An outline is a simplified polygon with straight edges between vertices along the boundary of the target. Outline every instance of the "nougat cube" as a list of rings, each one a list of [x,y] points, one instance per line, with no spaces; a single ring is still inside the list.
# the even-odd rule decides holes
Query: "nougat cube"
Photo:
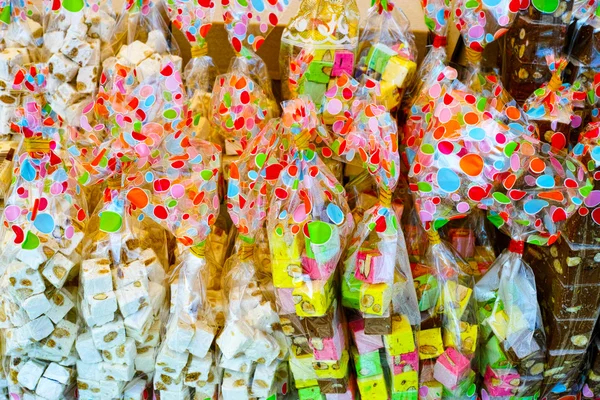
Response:
[[[380,316],[386,314],[389,309],[392,297],[392,286],[384,283],[376,284],[372,284],[362,283],[360,291],[360,311],[367,314],[378,315]]]
[[[297,315],[301,317],[311,317],[322,316],[326,314],[334,299],[333,286],[333,279],[326,280],[318,280],[306,282],[302,282],[301,284],[293,289],[293,294],[295,305]]]
[[[470,371],[470,360],[453,348],[448,348],[438,359],[434,367],[434,378],[445,386],[448,390],[455,390],[458,386],[460,382]]]
[[[436,358],[443,354],[444,350],[443,340],[442,339],[441,328],[431,328],[433,329],[422,330],[418,332],[419,356],[420,360],[425,360],[429,359]]]
[[[407,316],[403,315],[399,315],[392,317],[392,334],[383,336],[386,348],[391,355],[395,356],[407,353],[413,352],[415,349],[414,333]]]
[[[58,289],[62,288],[75,264],[61,253],[56,253],[51,259],[47,261],[42,271],[42,275],[53,285]]]

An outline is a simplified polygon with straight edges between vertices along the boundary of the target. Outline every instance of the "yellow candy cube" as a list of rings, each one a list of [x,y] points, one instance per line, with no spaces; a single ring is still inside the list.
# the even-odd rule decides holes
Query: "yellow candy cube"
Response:
[[[395,84],[385,81],[380,81],[380,89],[379,102],[383,105],[388,109],[394,109],[400,102],[401,96],[401,92]]]
[[[393,392],[399,392],[414,391],[418,390],[418,371],[407,371],[409,372],[404,372],[400,374],[393,376]]]
[[[411,82],[416,71],[416,63],[399,56],[393,56],[387,63],[381,77],[382,81],[388,82],[394,85],[398,88],[404,88]]]
[[[362,398],[365,399],[387,399],[388,396],[385,379],[382,373],[381,374],[369,377],[362,377],[357,379],[358,388]]]
[[[294,288],[293,277],[298,277],[302,275],[301,257],[302,245],[303,241],[300,235],[295,235],[291,244],[288,244],[283,237],[276,234],[270,234],[269,243],[271,254],[271,264],[274,286],[280,288]]]
[[[318,379],[341,379],[345,378],[348,374],[349,355],[347,350],[343,350],[340,360],[322,361],[313,361],[312,365]]]
[[[294,299],[296,314],[301,317],[313,317],[324,316],[332,303],[334,298],[333,287],[333,276],[327,280],[315,280],[302,283],[293,289],[292,295]]]
[[[392,287],[384,283],[373,284],[363,283],[360,288],[360,311],[367,314],[382,316],[387,312],[392,298]]]
[[[307,357],[297,357],[293,352],[289,360],[289,365],[296,382],[296,387],[305,387],[317,385],[319,383],[316,383],[317,376],[313,367],[314,358],[311,354]]]
[[[461,348],[457,349],[464,353],[470,354],[475,352],[477,342],[478,332],[478,326],[474,324],[474,326],[461,320],[460,325],[460,334]],[[455,334],[453,330],[444,329],[443,336],[443,342],[445,347],[452,347],[457,348]]]
[[[472,289],[462,285],[454,281],[447,281],[443,287],[442,292],[439,298],[436,307],[436,312],[440,314],[445,313],[454,316],[458,321],[461,318],[469,303],[472,293]]]
[[[418,334],[419,356],[421,360],[436,358],[443,354],[444,350],[444,346],[441,332],[441,328],[433,328],[435,329],[421,330]]]
[[[508,314],[503,310],[502,310],[493,314],[484,320],[484,321],[492,330],[494,334],[501,342],[506,340],[508,328],[509,320]]]
[[[384,339],[385,345],[390,355],[395,356],[412,352],[415,350],[415,343],[412,328],[408,319],[406,316],[394,316],[392,320],[392,333],[388,335],[383,335]]]
[[[298,389],[306,388],[309,387],[316,386],[318,385],[318,381],[316,379],[306,380],[302,380],[296,379],[294,381],[295,383],[295,387]]]

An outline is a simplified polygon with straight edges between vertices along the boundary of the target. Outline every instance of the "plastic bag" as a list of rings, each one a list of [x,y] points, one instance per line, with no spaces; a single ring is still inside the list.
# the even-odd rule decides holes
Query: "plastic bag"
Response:
[[[385,107],[365,100],[353,117],[353,125],[344,137],[340,139],[339,148],[347,159],[353,152],[368,172],[374,176],[378,188],[379,196],[374,205],[366,210],[350,240],[345,256],[342,289],[342,304],[363,316],[350,323],[356,347],[353,354],[358,380],[358,388],[363,398],[377,398],[387,396],[388,389],[393,396],[418,396],[418,354],[415,340],[420,322],[420,316],[403,234],[399,226],[399,217],[392,205],[392,194],[398,181],[400,160],[397,145],[397,124]],[[382,358],[389,363],[390,376],[383,372],[381,365]],[[376,342],[379,346],[364,346]],[[413,362],[406,363],[407,358]]]
[[[270,2],[243,2],[233,1],[225,3],[223,17],[230,41],[236,56],[232,59],[228,72],[217,77],[211,100],[211,119],[221,135],[225,138],[225,151],[227,155],[239,155],[246,147],[251,138],[259,133],[268,121],[280,113],[272,92],[267,67],[263,60],[256,54],[288,5],[288,0],[278,0]]]
[[[357,64],[355,74],[356,78],[360,80],[361,76],[365,75],[379,82],[380,86],[379,103],[385,105],[388,110],[393,110],[399,105],[406,89],[410,88],[416,75],[417,63],[417,52],[414,43],[414,38],[410,30],[410,25],[404,13],[392,1],[382,0],[372,2],[373,6],[369,9],[365,25],[359,39],[357,55]]]
[[[576,128],[581,125],[581,117],[574,114],[572,104],[572,95],[568,84],[563,84],[561,75],[567,63],[566,59],[556,59],[552,56],[548,56],[547,60],[552,76],[549,82],[532,93],[530,97],[524,103],[523,108],[529,119],[537,124],[541,140],[552,145],[555,149],[560,150],[568,147],[570,140],[570,131],[571,127]]]
[[[213,60],[208,54],[208,44],[206,38],[211,27],[214,14],[214,2],[203,2],[196,0],[167,0],[171,20],[174,26],[184,34],[191,47],[192,58],[186,65],[183,75],[193,116],[193,123],[196,135],[204,139],[215,141],[218,139],[213,137],[208,118],[211,110],[210,99],[216,77],[219,71]]]
[[[354,0],[343,2],[332,0],[305,0],[300,3],[298,12],[290,21],[282,34],[280,64],[283,98],[288,99],[295,98],[301,95],[308,95],[318,108],[330,82],[345,73],[353,75],[356,60],[355,55],[358,43],[359,25],[359,13],[357,5]]]
[[[6,197],[2,220],[0,262],[2,266],[0,279],[1,301],[0,325],[3,338],[3,365],[8,377],[8,393],[12,397],[41,395],[50,400],[68,397],[74,387],[75,341],[78,329],[78,313],[76,309],[77,277],[83,251],[83,240],[87,222],[87,209],[79,185],[65,162],[63,140],[64,129],[59,118],[45,102],[43,92],[47,72],[38,65],[19,71],[34,86],[29,93],[24,87],[23,104],[16,109],[11,126],[16,133],[22,136],[22,143],[15,158],[14,181],[10,194]]]
[[[271,276],[264,268],[260,260],[261,238],[260,232],[267,215],[268,195],[266,176],[262,171],[271,163],[269,153],[276,148],[272,145],[279,142],[277,135],[272,135],[269,126],[276,124],[278,120],[272,120],[260,134],[253,138],[238,160],[232,163],[228,191],[228,211],[239,233],[237,251],[227,262],[222,284],[227,300],[225,327],[216,340],[222,354],[218,365],[223,368],[223,379],[220,393],[223,399],[242,399],[252,397],[266,398],[277,393],[280,387],[279,382],[280,371],[285,368],[290,344],[282,331],[280,319],[276,312],[275,293]],[[286,383],[283,393],[285,395],[288,387]],[[287,379],[287,372],[283,378]]]
[[[44,0],[44,59],[48,62],[51,73],[48,79],[47,88],[48,101],[55,111],[66,121],[72,125],[78,126],[83,108],[92,101],[92,97],[97,90],[100,73],[103,49],[110,45],[116,21],[110,2],[100,2],[96,0],[58,1]]]
[[[599,350],[599,343],[597,338],[591,347],[590,358],[591,366],[587,372],[586,380],[581,392],[583,399],[596,399],[599,397],[596,393],[600,393],[600,357],[598,356]]]

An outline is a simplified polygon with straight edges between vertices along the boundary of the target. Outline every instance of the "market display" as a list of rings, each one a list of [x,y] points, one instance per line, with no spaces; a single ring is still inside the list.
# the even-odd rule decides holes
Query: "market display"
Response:
[[[284,400],[555,400],[600,399],[600,289],[600,71],[597,60],[600,7],[595,0],[421,0],[429,46],[403,11],[409,4],[388,0],[222,0],[220,6],[215,0],[0,0],[0,399],[23,400]],[[456,48],[448,27],[455,25],[461,43]],[[227,69],[222,54],[231,48],[235,54]]]

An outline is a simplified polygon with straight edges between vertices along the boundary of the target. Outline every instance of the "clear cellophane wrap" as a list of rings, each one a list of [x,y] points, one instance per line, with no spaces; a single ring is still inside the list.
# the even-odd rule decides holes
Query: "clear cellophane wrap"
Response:
[[[0,233],[2,242],[0,287],[2,288],[0,321],[3,339],[2,365],[7,377],[2,386],[8,389],[8,394],[12,399],[43,395],[46,399],[55,400],[72,395],[76,355],[74,344],[79,325],[76,303],[78,289],[77,278],[83,253],[83,240],[88,219],[87,208],[80,187],[66,162],[64,142],[65,130],[61,120],[45,101],[44,92],[48,71],[41,65],[32,65],[18,71],[17,76],[22,76],[27,85],[13,84],[13,89],[20,89],[23,101],[11,117],[11,131],[23,138],[15,157],[15,165],[12,173],[13,181],[9,195],[4,199],[3,224]]]

